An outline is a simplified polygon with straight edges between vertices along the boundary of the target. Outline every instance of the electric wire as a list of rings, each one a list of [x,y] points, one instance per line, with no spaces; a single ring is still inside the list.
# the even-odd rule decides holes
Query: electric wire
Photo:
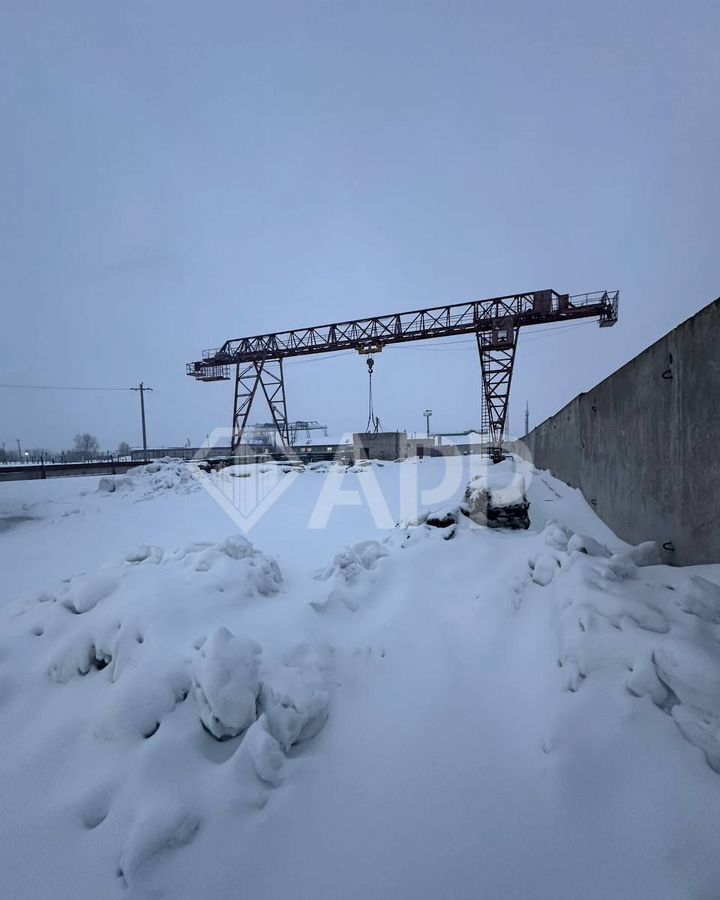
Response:
[[[386,345],[386,349],[392,348],[400,350],[420,352],[459,352],[447,345],[456,345],[467,346],[476,344],[476,337],[449,340],[441,338],[429,338],[424,340],[434,340],[443,341],[443,346],[413,346],[409,344]],[[581,322],[560,323],[541,328],[536,328],[526,335],[521,332],[521,337],[523,344],[548,336],[557,332],[565,332],[597,323],[589,320]],[[287,361],[286,365],[291,366],[326,360],[342,356],[355,355],[357,351],[353,349],[347,349],[338,351],[315,355],[310,358]]]
[[[70,391],[87,391],[106,392],[129,391],[137,390],[137,388],[125,387],[66,386],[4,383],[0,383],[0,389]],[[560,331],[565,332],[581,327],[596,324],[590,320],[582,322],[572,323],[559,323],[543,328],[537,328],[526,335],[521,333],[523,344]],[[421,347],[411,346],[407,344],[394,346],[394,349],[407,350],[418,352],[458,352],[447,345],[458,345],[467,346],[476,343],[476,339],[472,337],[452,340],[444,340],[443,346],[431,347]],[[331,351],[324,354],[313,355],[312,358],[288,360],[285,366],[293,366],[311,363],[356,354],[355,349],[347,349],[338,351]],[[434,340],[443,340],[441,337]]]
[[[0,384],[0,388],[13,389],[43,390],[66,391],[130,391],[137,390],[137,388],[123,387],[113,387],[65,386],[43,385],[13,384]]]

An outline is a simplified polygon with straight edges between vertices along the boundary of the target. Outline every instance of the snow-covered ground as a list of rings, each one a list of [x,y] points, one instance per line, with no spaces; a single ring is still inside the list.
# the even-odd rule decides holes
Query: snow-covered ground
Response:
[[[207,491],[183,463],[159,464],[117,479],[80,478],[0,483],[0,896],[20,900],[93,900],[116,897],[219,898],[470,898],[718,900],[720,888],[720,565],[684,569],[653,565],[653,547],[629,548],[598,520],[580,494],[545,473],[529,472],[530,530],[510,531],[479,527],[457,510],[478,459],[462,457],[358,466],[242,467],[211,477]],[[514,478],[509,461],[492,469],[495,481]],[[438,507],[437,528],[424,523],[424,511]]]

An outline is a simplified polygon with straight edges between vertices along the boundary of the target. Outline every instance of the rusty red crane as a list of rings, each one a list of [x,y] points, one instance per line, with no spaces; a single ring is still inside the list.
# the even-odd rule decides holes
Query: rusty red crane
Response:
[[[578,295],[560,294],[553,290],[542,290],[311,327],[228,340],[220,348],[203,351],[202,359],[187,364],[187,374],[200,381],[231,380],[233,366],[235,385],[232,425],[231,451],[235,452],[246,430],[252,405],[259,387],[265,397],[275,424],[287,451],[291,445],[282,360],[291,357],[353,349],[366,355],[378,352],[386,345],[469,334],[476,335],[482,374],[482,431],[490,436],[490,446],[499,447],[505,430],[509,396],[519,331],[523,327],[597,317],[600,327],[614,326],[618,317],[619,291],[603,291]]]

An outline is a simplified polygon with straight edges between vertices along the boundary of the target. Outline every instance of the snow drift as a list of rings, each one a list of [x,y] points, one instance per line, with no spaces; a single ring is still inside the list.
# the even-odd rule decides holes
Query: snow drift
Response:
[[[166,462],[95,493],[87,480],[9,486],[17,510],[27,503],[39,520],[0,539],[0,727],[4,736],[0,775],[0,863],[7,896],[64,900],[164,896],[179,900],[228,896],[334,898],[538,897],[568,900],[633,896],[667,900],[720,896],[720,868],[715,845],[720,822],[720,566],[682,570],[659,565],[653,544],[629,547],[599,521],[578,493],[545,473],[525,473],[513,496],[495,494],[515,481],[512,463],[502,463],[480,481],[464,467],[452,497],[437,497],[448,465],[468,466],[463,457],[356,467],[307,467],[259,522],[251,540],[228,530],[228,521],[206,493]],[[486,528],[462,512],[468,484],[498,509],[529,504],[530,528]],[[327,529],[307,528],[329,470],[355,498],[333,510]],[[399,525],[379,529],[360,500],[374,479]],[[409,522],[397,497],[408,473],[417,477],[422,509]],[[250,483],[272,473],[240,468],[208,477]]]

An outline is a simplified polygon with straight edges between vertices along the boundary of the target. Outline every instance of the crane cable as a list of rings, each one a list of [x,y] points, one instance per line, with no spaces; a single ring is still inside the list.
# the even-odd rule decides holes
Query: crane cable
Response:
[[[366,361],[368,366],[369,386],[368,417],[365,431],[368,433],[373,433],[377,434],[379,430],[379,419],[374,414],[373,404],[372,381],[374,359],[372,355],[369,355]]]

